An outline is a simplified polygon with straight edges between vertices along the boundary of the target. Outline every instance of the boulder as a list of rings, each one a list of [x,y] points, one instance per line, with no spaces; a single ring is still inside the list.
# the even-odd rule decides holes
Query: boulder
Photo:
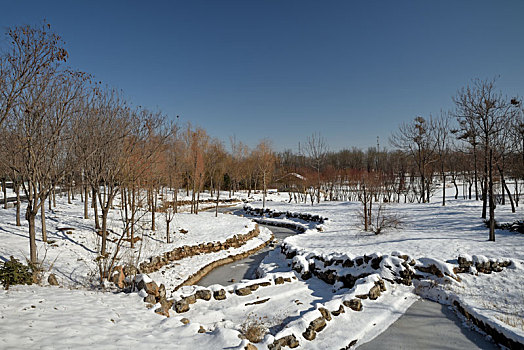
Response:
[[[320,332],[321,331],[325,328],[326,324],[326,319],[325,321],[324,317],[319,317],[311,321],[311,322],[308,328],[310,328],[316,332]]]
[[[303,337],[307,340],[311,341],[315,339],[316,337],[316,333],[317,332],[313,331],[309,326],[302,334]]]
[[[226,299],[226,291],[223,289],[221,289],[213,292],[213,296],[215,300],[222,300]]]
[[[338,316],[342,313],[346,313],[345,312],[343,305],[340,305],[338,310],[331,311],[331,314],[334,316]]]
[[[187,318],[182,318],[180,321],[185,325],[189,324],[190,322],[191,321]]]
[[[380,291],[382,292],[386,291],[386,288],[385,281],[381,279],[377,281],[376,280],[375,285],[378,285],[380,287]]]
[[[154,295],[150,294],[148,294],[144,299],[143,298],[144,302],[152,304],[156,304],[157,300],[156,302],[156,297]]]
[[[211,291],[209,290],[203,289],[205,290],[199,290],[195,293],[195,297],[196,299],[200,299],[208,301],[211,299]]]
[[[327,321],[331,321],[332,318],[330,312],[325,308],[321,307],[318,309],[320,313],[321,313],[323,318]]]
[[[374,285],[370,290],[368,294],[370,299],[372,300],[376,300],[381,294],[381,287],[378,285]]]
[[[58,281],[55,274],[51,273],[48,278],[48,282],[50,285],[57,286],[59,285]]]
[[[249,287],[245,287],[243,288],[239,288],[235,290],[235,293],[240,296],[245,296],[251,294],[251,289]]]
[[[257,347],[251,343],[248,343],[244,348],[244,350],[257,350]]]
[[[275,277],[274,283],[275,281],[275,285],[283,284],[284,282],[284,278],[282,277],[277,277],[276,279]]]
[[[177,313],[183,313],[189,311],[189,303],[184,299],[182,299],[174,304],[174,308]]]
[[[362,307],[362,303],[360,299],[350,299],[352,300],[347,300],[343,301],[344,306],[348,307],[354,311],[361,311]]]
[[[196,296],[194,295],[191,295],[187,296],[183,298],[188,304],[192,304],[196,303]]]

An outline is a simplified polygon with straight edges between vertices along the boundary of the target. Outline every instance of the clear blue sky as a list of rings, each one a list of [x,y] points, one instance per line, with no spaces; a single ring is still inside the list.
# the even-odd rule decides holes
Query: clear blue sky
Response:
[[[498,86],[509,95],[524,95],[524,1],[445,0],[423,1],[306,1],[302,0],[240,1],[35,1],[3,1],[0,12],[0,25],[4,28],[19,24],[38,24],[44,17],[64,39],[70,54],[69,64],[75,68],[94,74],[97,79],[123,90],[133,104],[162,110],[172,117],[180,115],[181,119],[203,127],[213,136],[228,142],[231,135],[253,146],[262,138],[271,138],[277,150],[297,148],[298,143],[314,132],[321,132],[333,150],[354,146],[366,147],[375,145],[377,135],[385,146],[391,132],[403,121],[452,108],[451,96],[473,78],[491,78],[500,75]]]

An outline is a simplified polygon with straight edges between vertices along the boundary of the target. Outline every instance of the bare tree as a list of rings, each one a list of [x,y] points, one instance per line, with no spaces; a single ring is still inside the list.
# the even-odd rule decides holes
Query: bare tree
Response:
[[[327,144],[324,138],[318,133],[315,133],[308,137],[302,149],[304,153],[308,160],[309,166],[315,170],[316,174],[316,180],[317,203],[321,202],[320,201],[321,189],[322,184],[321,179],[321,172],[323,167],[325,163],[328,150]]]
[[[435,146],[434,139],[431,134],[433,130],[429,126],[431,125],[425,119],[419,116],[415,118],[413,122],[409,124],[404,123],[400,125],[399,129],[390,139],[391,144],[409,154],[410,154],[416,165],[420,177],[421,201],[424,202],[429,201],[430,193],[429,183],[432,179],[428,179],[428,168],[435,160],[434,154],[435,152]]]
[[[472,82],[472,84],[460,89],[457,94],[453,99],[456,107],[455,114],[463,131],[473,130],[478,135],[480,143],[483,149],[484,173],[483,185],[487,196],[484,196],[484,209],[486,205],[486,200],[489,200],[489,241],[495,241],[495,205],[493,189],[493,163],[495,140],[503,130],[507,127],[510,120],[509,116],[512,111],[512,106],[507,98],[503,97],[501,93],[496,91],[495,80],[481,80],[477,79]]]
[[[272,150],[271,145],[269,140],[263,140],[257,145],[256,150],[257,168],[259,169],[260,177],[262,178],[263,192],[263,207],[265,208],[266,199],[267,193],[267,185],[271,180],[271,179],[275,165],[275,156]]]

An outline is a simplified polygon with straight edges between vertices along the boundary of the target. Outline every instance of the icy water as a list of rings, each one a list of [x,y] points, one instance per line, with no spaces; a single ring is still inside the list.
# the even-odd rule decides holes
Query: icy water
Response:
[[[495,344],[487,340],[486,337],[479,333],[466,327],[453,311],[448,306],[422,299],[416,302],[408,309],[406,313],[402,316],[385,331],[369,342],[358,347],[358,349],[367,350],[379,350],[402,349],[408,350],[439,349],[500,349]]]
[[[358,349],[369,350],[378,350],[403,349],[407,350],[438,349],[500,349],[496,345],[488,340],[481,334],[467,327],[448,306],[425,300],[418,300],[403,315],[385,331],[369,342],[361,345],[357,344]],[[272,249],[279,249],[282,242],[285,238],[298,233],[290,229],[261,225],[271,230],[277,241],[276,245],[266,247],[250,257],[216,268],[197,283],[202,286],[209,286],[213,284],[229,285],[238,282],[243,279],[251,279],[256,278],[255,274],[259,265]],[[220,212],[226,212],[232,209],[222,208]]]
[[[290,229],[260,225],[266,227],[272,231],[277,243],[273,246],[268,246],[256,253],[244,259],[236,261],[232,263],[221,266],[213,270],[198,282],[197,284],[206,287],[215,284],[228,285],[239,281],[243,279],[254,279],[256,271],[262,260],[266,257],[270,250],[275,249],[280,249],[280,244],[285,238],[298,233]]]

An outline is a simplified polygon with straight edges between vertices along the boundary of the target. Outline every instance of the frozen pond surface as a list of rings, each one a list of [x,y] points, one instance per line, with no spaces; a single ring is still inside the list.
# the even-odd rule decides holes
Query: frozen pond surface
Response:
[[[487,340],[485,336],[464,326],[453,310],[450,310],[448,306],[422,299],[414,303],[403,316],[402,316],[385,331],[379,335],[373,340],[357,348],[365,350],[398,349],[414,349],[499,349],[499,347]]]
[[[448,306],[422,299],[414,303],[403,316],[402,316],[385,331],[370,342],[358,346],[359,349],[379,350],[400,349],[500,349],[495,344],[491,342],[483,335],[466,327],[453,311]],[[244,279],[256,278],[255,274],[259,265],[272,249],[279,249],[280,243],[287,237],[297,234],[294,230],[270,226],[265,226],[272,231],[277,241],[276,245],[267,247],[247,258],[216,268],[198,282],[198,285],[207,286],[214,284],[228,285]]]

